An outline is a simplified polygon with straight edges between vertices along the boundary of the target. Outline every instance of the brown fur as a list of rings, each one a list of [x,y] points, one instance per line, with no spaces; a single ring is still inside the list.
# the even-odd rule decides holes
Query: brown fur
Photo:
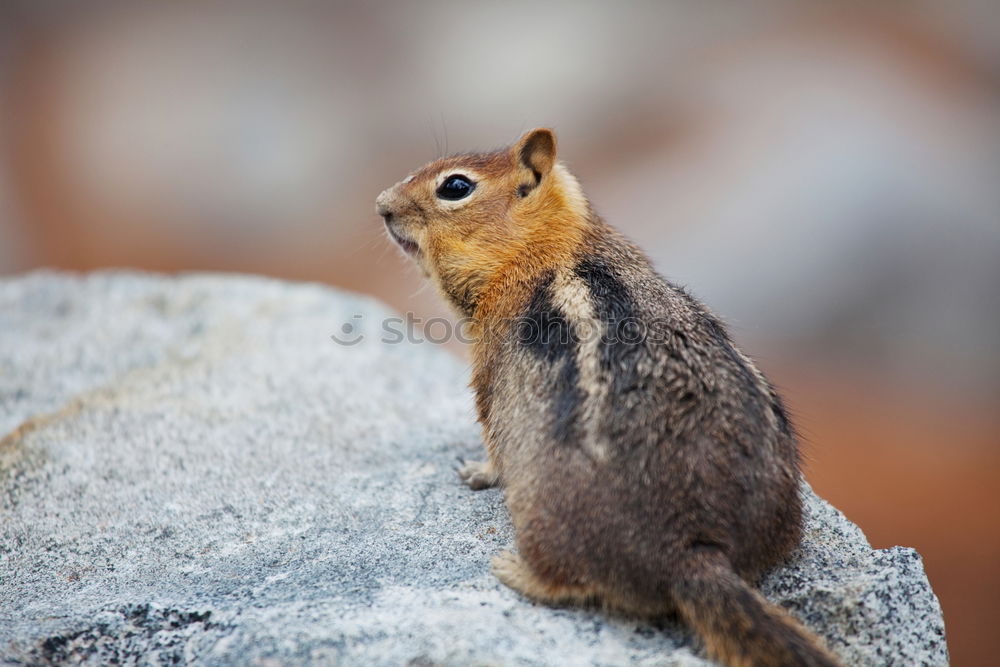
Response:
[[[643,253],[594,214],[573,176],[556,162],[555,137],[549,130],[534,130],[508,150],[446,158],[430,164],[380,195],[376,206],[390,230],[459,312],[472,318],[478,340],[473,349],[473,383],[489,461],[467,464],[459,474],[474,489],[502,483],[517,535],[518,555],[507,551],[494,558],[493,571],[506,584],[541,603],[558,604],[596,601],[625,613],[648,617],[677,613],[703,637],[710,655],[730,665],[834,665],[839,663],[789,615],[768,603],[748,584],[785,557],[798,542],[802,526],[797,442],[778,396],[749,359],[734,346],[722,325],[703,305],[656,274]],[[444,179],[457,172],[476,182],[473,194],[457,202],[444,201],[434,193]]]

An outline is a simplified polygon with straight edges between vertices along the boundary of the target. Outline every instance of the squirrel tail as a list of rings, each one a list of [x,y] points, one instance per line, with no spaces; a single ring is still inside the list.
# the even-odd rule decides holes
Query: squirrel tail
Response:
[[[838,667],[842,664],[823,647],[818,637],[811,634],[783,610],[768,602],[736,573],[722,554],[702,552],[693,558],[683,576],[671,587],[675,603],[682,618],[701,636],[711,657],[731,667],[758,666],[778,667],[793,666],[824,667]]]

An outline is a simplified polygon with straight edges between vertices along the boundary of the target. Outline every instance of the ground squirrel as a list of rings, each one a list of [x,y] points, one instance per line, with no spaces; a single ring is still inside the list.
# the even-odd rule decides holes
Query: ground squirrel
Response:
[[[512,148],[487,153],[458,155],[434,161],[379,195],[376,208],[390,234],[462,316],[470,318],[474,342],[472,382],[489,462],[466,464],[458,473],[473,490],[501,484],[515,529],[517,554],[506,550],[493,559],[493,571],[502,582],[533,600],[550,604],[597,602],[627,614],[653,618],[676,613],[702,637],[709,655],[729,665],[835,665],[839,663],[787,613],[768,602],[748,584],[792,551],[802,533],[798,443],[780,398],[748,357],[735,347],[721,322],[694,298],[658,275],[642,252],[595,214],[576,179],[556,158],[556,137],[548,128],[527,132]]]

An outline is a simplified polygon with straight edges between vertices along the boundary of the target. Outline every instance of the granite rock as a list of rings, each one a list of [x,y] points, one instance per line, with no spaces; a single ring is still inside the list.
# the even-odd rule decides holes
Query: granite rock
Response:
[[[437,345],[405,341],[382,327],[394,314],[370,299],[319,286],[240,276],[190,275],[171,277],[121,272],[76,275],[42,272],[0,281],[0,663],[128,663],[416,665],[706,665],[695,638],[675,622],[657,626],[583,609],[554,609],[534,605],[498,583],[488,571],[489,557],[514,539],[500,490],[473,492],[461,485],[455,472],[459,459],[483,456],[464,365]],[[860,529],[805,487],[807,522],[804,541],[788,562],[765,577],[761,590],[820,634],[850,665],[940,665],[948,663],[941,610],[914,549],[872,550]]]

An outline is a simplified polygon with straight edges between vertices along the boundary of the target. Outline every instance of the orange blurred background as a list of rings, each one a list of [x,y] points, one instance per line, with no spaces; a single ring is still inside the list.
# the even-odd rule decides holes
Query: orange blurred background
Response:
[[[580,178],[599,212],[646,248],[660,271],[706,300],[785,392],[806,442],[809,479],[817,490],[863,528],[874,546],[909,545],[919,549],[942,605],[954,665],[993,665],[1000,650],[1000,495],[1000,190],[1000,11],[988,1],[675,3],[651,2],[156,3],[5,0],[0,5],[0,275],[41,267],[240,271],[328,283],[373,295],[424,318],[448,314],[444,306],[386,240],[372,206],[377,192],[442,152],[502,146],[530,127],[549,124],[559,133],[561,156]]]

